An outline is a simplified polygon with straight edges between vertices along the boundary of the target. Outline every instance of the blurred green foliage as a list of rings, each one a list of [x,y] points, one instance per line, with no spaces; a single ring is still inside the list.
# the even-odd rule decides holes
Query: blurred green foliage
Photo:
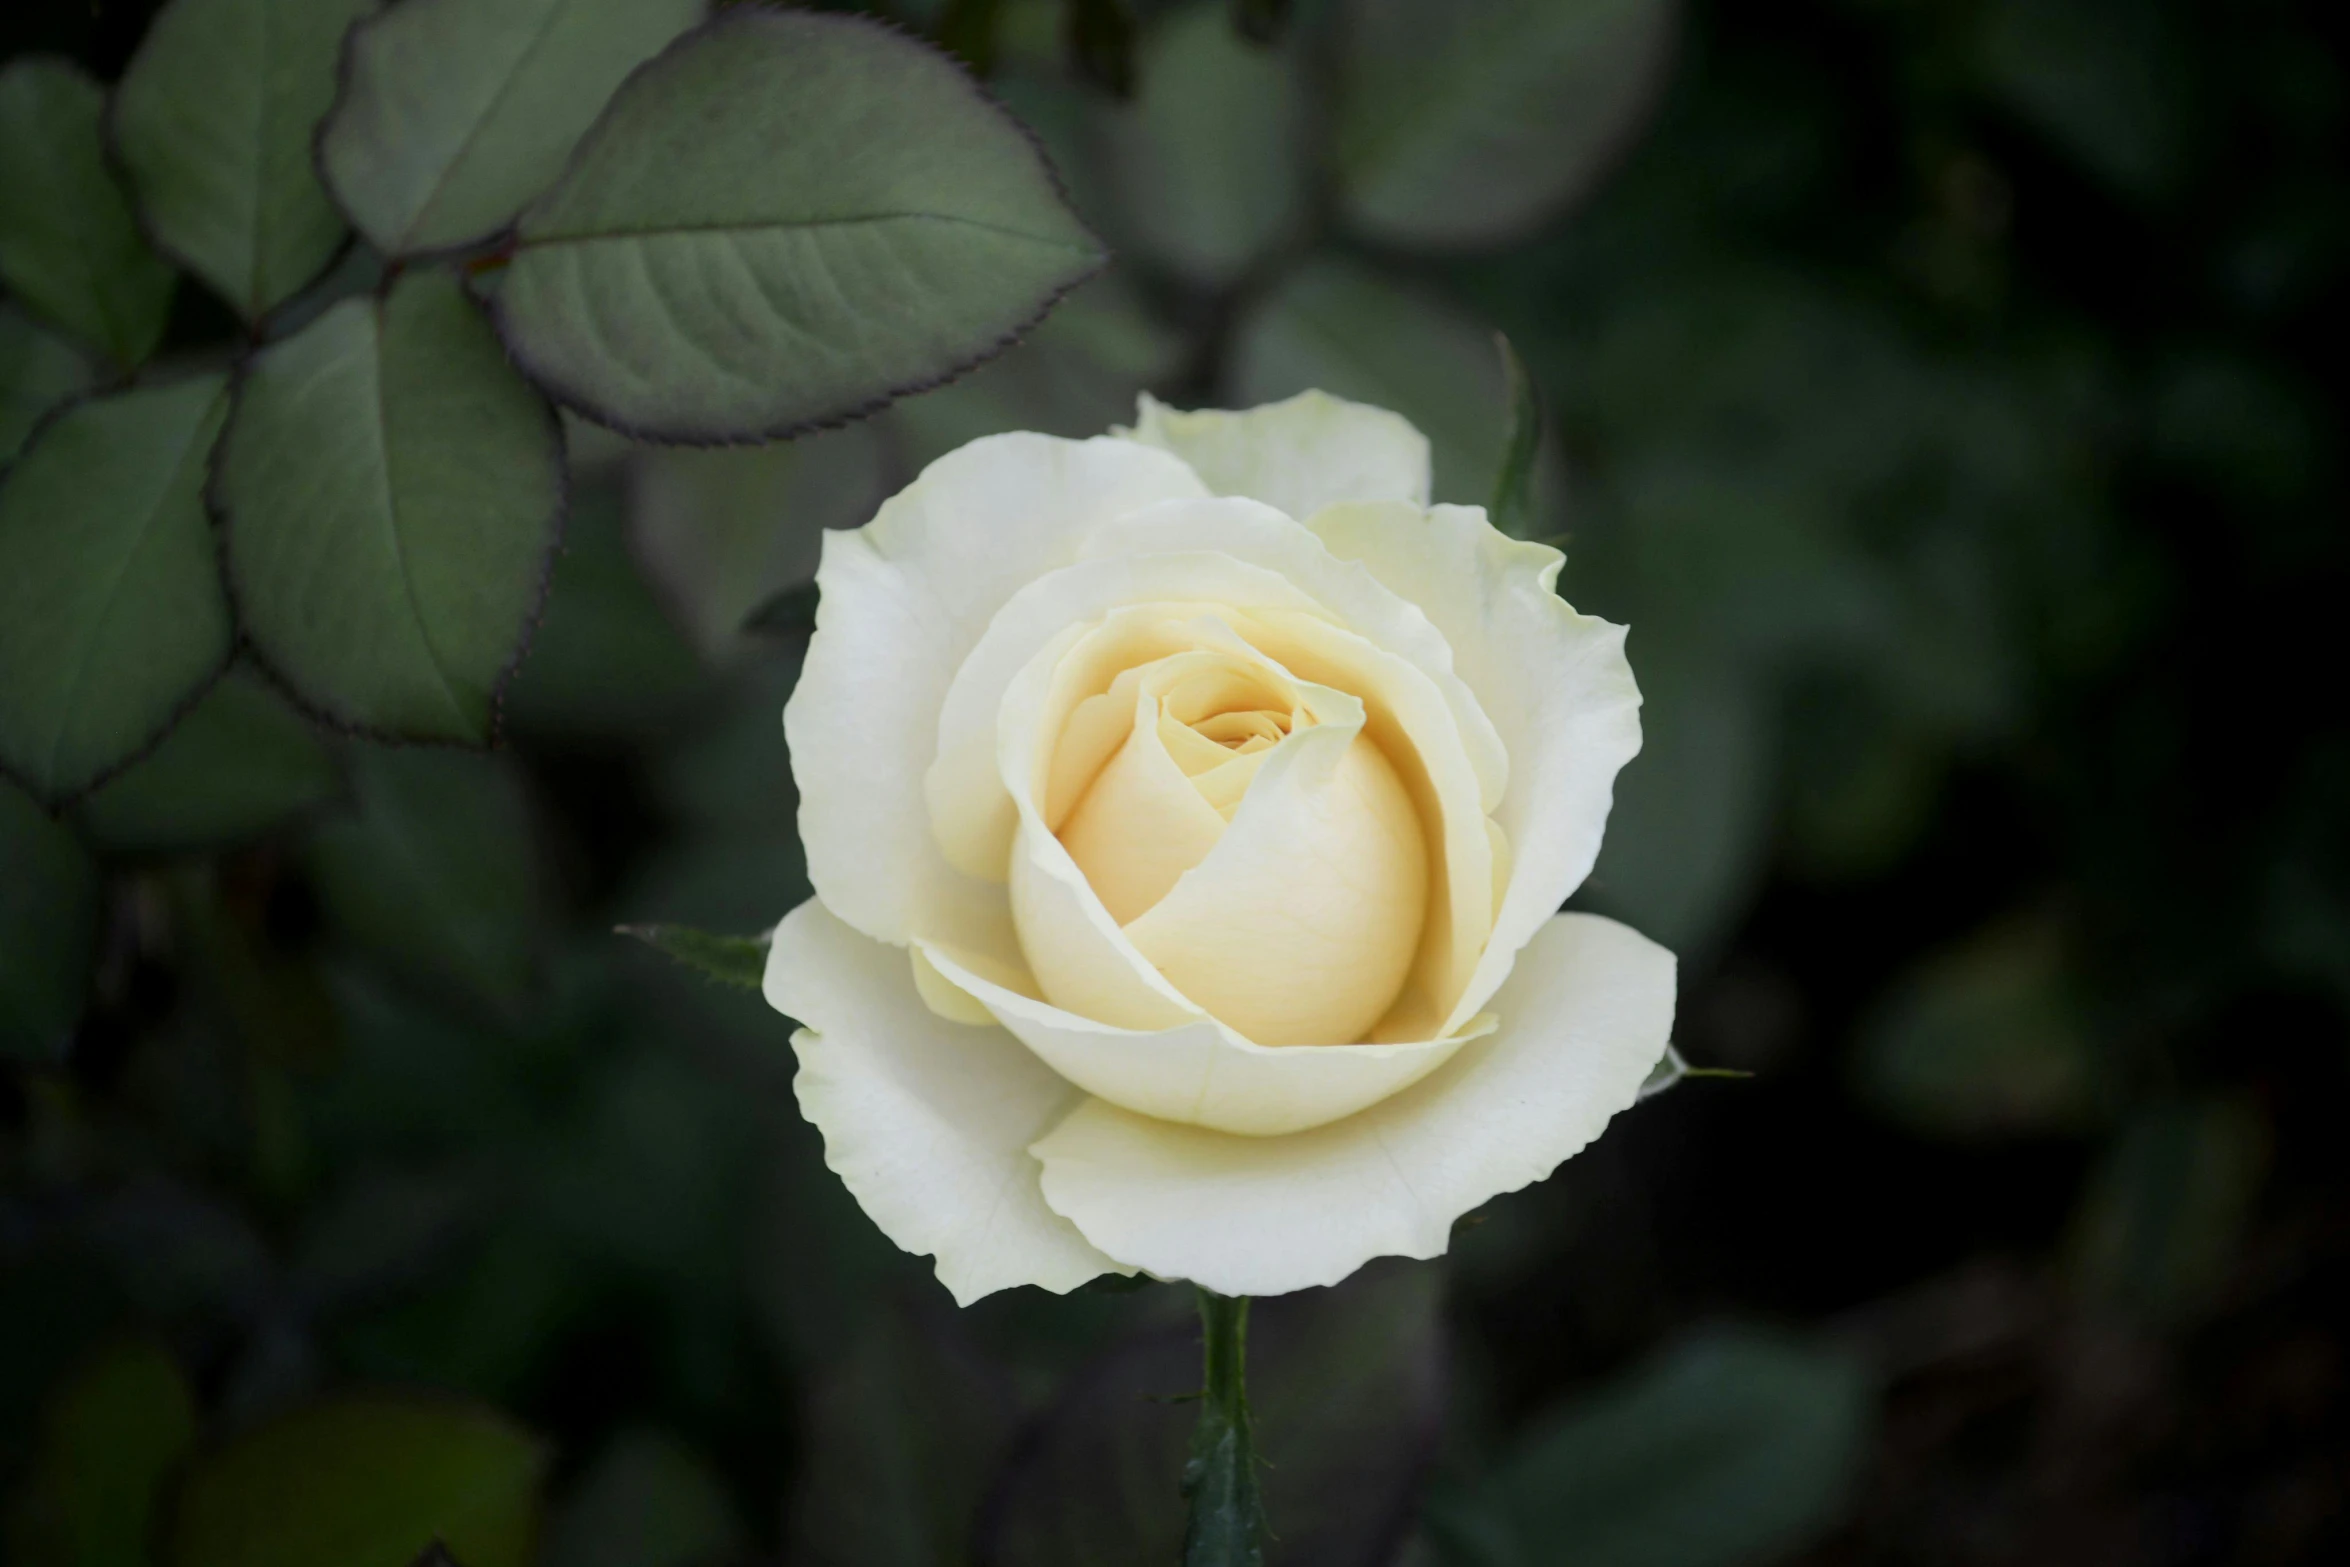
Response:
[[[63,1567],[406,1563],[439,1536],[462,1567],[1172,1561],[1197,1344],[1182,1290],[997,1298],[961,1314],[855,1210],[790,1101],[787,1027],[753,994],[679,969],[611,927],[666,922],[749,936],[807,895],[781,727],[820,529],[855,525],[931,456],[992,429],[1098,432],[1148,388],[1179,403],[1248,403],[1314,386],[1400,409],[1433,438],[1440,500],[1491,497],[1514,402],[1491,332],[1507,332],[1546,412],[1517,529],[1566,548],[1565,595],[1631,628],[1646,729],[1583,904],[1625,917],[1683,955],[1682,1051],[1757,1080],[1684,1086],[1461,1234],[1448,1263],[1379,1266],[1337,1290],[1258,1304],[1252,1373],[1277,1563],[2315,1562],[2350,1544],[2350,1166],[2336,1124],[2350,1066],[2350,728],[2326,677],[2350,567],[2340,451],[2350,32],[2323,6],[2186,0],[1330,0],[1294,5],[1001,3],[887,7],[986,67],[1119,259],[998,361],[855,426],[781,445],[705,450],[641,445],[567,419],[569,519],[498,752],[384,746],[320,728],[245,658],[152,750],[59,816],[0,781],[0,1452],[15,1560]],[[74,158],[72,211],[120,263],[83,278],[24,271],[0,313],[0,446],[106,372],[67,340],[213,363],[241,327],[148,264],[105,166]],[[11,14],[6,38],[119,74],[151,5]],[[96,105],[46,75],[0,106],[7,160]],[[325,294],[368,286],[365,246]]]

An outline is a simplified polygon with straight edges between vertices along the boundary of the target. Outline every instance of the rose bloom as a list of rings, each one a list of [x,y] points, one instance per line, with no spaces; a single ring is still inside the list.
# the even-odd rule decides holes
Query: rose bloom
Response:
[[[928,1254],[960,1303],[1018,1283],[1063,1292],[1107,1271],[1191,1280],[1225,1294],[1270,1294],[1336,1282],[1376,1255],[1438,1256],[1460,1214],[1548,1174],[1629,1105],[1667,1047],[1676,991],[1673,956],[1615,921],[1558,910],[1595,861],[1617,771],[1639,749],[1638,696],[1620,628],[1576,612],[1554,592],[1561,554],[1499,534],[1479,508],[1429,504],[1428,442],[1394,413],[1313,393],[1245,412],[1175,412],[1144,398],[1136,428],[1081,442],[1023,433],[983,438],[937,460],[862,529],[825,535],[816,630],[785,719],[813,897],[773,934],[764,994],[798,1022],[796,1094],[834,1169],[878,1226],[906,1251]]]

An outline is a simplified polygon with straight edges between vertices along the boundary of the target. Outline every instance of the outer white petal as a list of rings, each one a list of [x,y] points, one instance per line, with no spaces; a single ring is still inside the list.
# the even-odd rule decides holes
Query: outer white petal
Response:
[[[1338,1120],[1419,1080],[1494,1026],[1492,1017],[1480,1017],[1455,1037],[1423,1042],[1373,1045],[1264,1047],[1204,1018],[1155,1030],[1129,1030],[1086,1019],[995,983],[962,966],[949,951],[923,948],[942,975],[975,997],[1041,1058],[1077,1085],[1148,1111],[1127,1117],[1145,1128],[1183,1123],[1218,1128],[1217,1136],[1248,1143]]]
[[[1389,411],[1310,390],[1279,402],[1239,411],[1171,409],[1145,393],[1140,400],[1136,427],[1115,433],[1180,456],[1217,494],[1251,497],[1301,519],[1329,505],[1350,501],[1397,500],[1426,505],[1430,490],[1430,448],[1427,439],[1405,419]]]
[[[1130,1272],[1092,1247],[1042,1201],[1030,1143],[1083,1097],[1006,1032],[945,1022],[920,1001],[906,954],[859,934],[812,898],[786,917],[774,934],[763,987],[770,1004],[805,1025],[792,1036],[800,1067],[793,1084],[803,1113],[822,1133],[828,1162],[876,1225],[905,1251],[934,1255],[938,1276],[961,1305],[1020,1283],[1063,1293],[1106,1271]]]
[[[1476,696],[1509,752],[1511,781],[1492,815],[1509,839],[1511,871],[1489,946],[1458,1006],[1464,1016],[1485,1006],[1519,950],[1587,876],[1600,848],[1616,773],[1640,750],[1639,691],[1624,653],[1625,628],[1578,613],[1554,592],[1563,557],[1547,546],[1511,540],[1491,527],[1481,508],[1440,505],[1427,511],[1392,504],[1337,506],[1308,523],[1336,555],[1367,567],[1389,589],[1415,603],[1450,643],[1455,670]]]
[[[1107,520],[1161,500],[1201,497],[1205,489],[1187,467],[1160,451],[1107,437],[1081,442],[1014,433],[976,441],[935,461],[863,529],[825,535],[817,627],[785,719],[811,881],[830,910],[872,938],[904,945],[919,926],[979,946],[990,938],[967,927],[1002,909],[1001,889],[969,885],[934,846],[921,780],[937,746],[939,716],[949,684],[992,617],[1021,586],[1073,559],[1081,536]]]
[[[1496,999],[1499,1030],[1466,1046],[1421,1082],[1343,1121],[1282,1137],[1244,1137],[1160,1121],[1089,1099],[1031,1148],[1044,1165],[1044,1198],[1107,1255],[1164,1278],[1187,1278],[1225,1294],[1274,1294],[1335,1283],[1378,1255],[1430,1258],[1445,1251],[1454,1219],[1492,1197],[1542,1178],[1597,1137],[1614,1115],[1629,1106],[1667,1045],[1674,1009],[1673,955],[1615,921],[1578,914],[1554,916],[1531,941]]]

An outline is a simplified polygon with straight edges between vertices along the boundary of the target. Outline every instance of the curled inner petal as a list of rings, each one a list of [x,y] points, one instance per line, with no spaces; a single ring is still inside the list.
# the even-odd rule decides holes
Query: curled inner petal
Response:
[[[1112,615],[1056,653],[1055,698],[1036,736],[1032,768],[1047,828],[1135,951],[1174,991],[1257,1044],[1337,1044],[1365,1039],[1394,1006],[1414,972],[1430,901],[1431,848],[1418,801],[1382,741],[1404,736],[1345,691],[1300,679],[1251,640],[1264,629],[1244,613],[1159,606]],[[1055,954],[1030,952],[1046,996],[1076,1007]]]

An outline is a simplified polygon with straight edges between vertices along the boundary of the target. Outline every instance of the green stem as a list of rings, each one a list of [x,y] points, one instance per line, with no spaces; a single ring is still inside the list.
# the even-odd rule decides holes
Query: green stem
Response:
[[[1244,1390],[1248,1298],[1224,1297],[1202,1287],[1198,1293],[1203,1332],[1203,1381],[1199,1420],[1181,1485],[1192,1507],[1184,1544],[1183,1567],[1262,1567],[1264,1523],[1251,1421]]]

